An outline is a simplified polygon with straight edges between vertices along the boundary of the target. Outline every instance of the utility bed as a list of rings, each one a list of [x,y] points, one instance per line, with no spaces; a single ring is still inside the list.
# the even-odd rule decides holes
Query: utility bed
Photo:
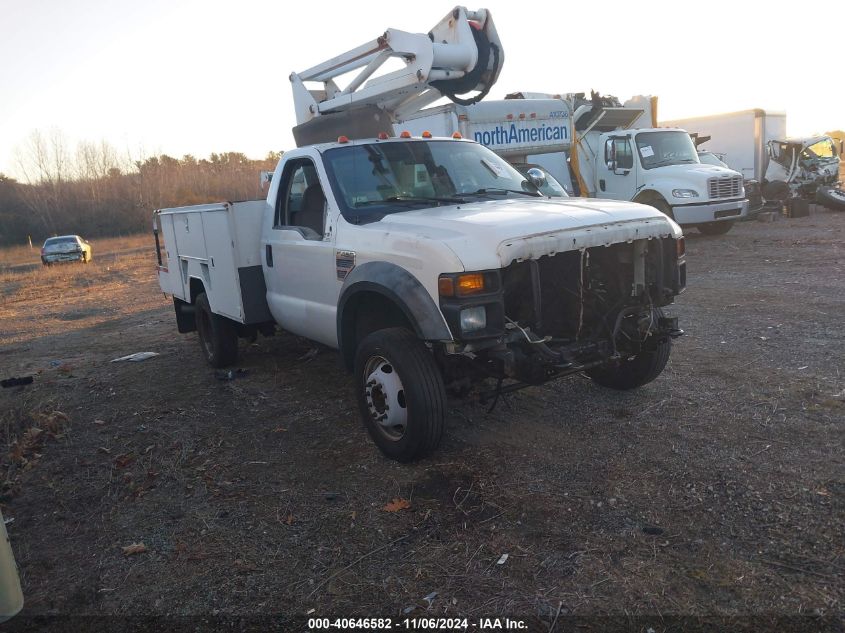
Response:
[[[163,291],[188,304],[193,303],[198,293],[204,291],[214,312],[244,325],[261,323],[272,320],[266,301],[266,288],[263,275],[260,250],[262,222],[267,204],[265,200],[217,203],[156,210],[154,217],[154,230],[156,238],[159,283]]]

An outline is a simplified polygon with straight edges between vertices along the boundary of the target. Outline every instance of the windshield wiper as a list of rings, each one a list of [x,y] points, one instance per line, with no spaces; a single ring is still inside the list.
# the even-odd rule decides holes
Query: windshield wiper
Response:
[[[358,202],[354,206],[357,208],[388,203],[424,204],[432,202],[456,204],[467,202],[458,196],[444,197],[410,196],[401,195],[393,196],[379,200],[370,200]]]
[[[512,193],[530,196],[533,197],[539,197],[543,195],[541,193],[521,190],[502,188],[481,188],[473,192],[459,192],[459,195],[484,195],[501,194],[505,195],[508,193]]]
[[[693,163],[697,162],[693,159],[678,159],[673,158],[669,159],[664,159],[651,164],[649,168],[678,164]]]

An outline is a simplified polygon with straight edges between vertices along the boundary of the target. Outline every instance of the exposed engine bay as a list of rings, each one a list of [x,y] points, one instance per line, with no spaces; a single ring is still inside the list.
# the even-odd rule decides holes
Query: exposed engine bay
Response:
[[[515,380],[506,390],[540,384],[556,377],[616,363],[682,334],[676,319],[663,316],[661,307],[672,303],[674,296],[684,289],[686,273],[683,252],[683,239],[655,238],[566,252],[513,263],[501,271],[502,298],[504,306],[504,336],[485,345],[474,345],[472,365],[484,376],[500,380]],[[465,366],[451,373],[455,378],[467,375]]]

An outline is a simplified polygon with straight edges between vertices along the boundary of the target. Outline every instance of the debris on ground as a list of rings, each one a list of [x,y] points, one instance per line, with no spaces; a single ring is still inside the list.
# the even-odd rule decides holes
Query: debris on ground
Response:
[[[121,357],[113,359],[109,362],[120,362],[124,361],[133,362],[140,362],[159,355],[159,353],[155,352],[147,351],[149,352],[140,352],[131,354]]]
[[[233,380],[237,378],[241,378],[249,375],[249,370],[241,369],[232,370],[220,369],[215,372],[215,375],[218,380],[225,381],[229,381]]]
[[[133,543],[127,546],[123,546],[122,549],[124,556],[129,556],[143,553],[147,552],[147,546],[142,542],[137,543]]]
[[[408,509],[412,506],[409,501],[405,499],[401,498],[395,498],[384,506],[383,510],[387,512],[397,512],[401,510]]]
[[[26,376],[22,377],[14,377],[2,380],[0,380],[0,385],[3,388],[9,388],[19,386],[23,386],[28,385],[33,383],[33,376]]]

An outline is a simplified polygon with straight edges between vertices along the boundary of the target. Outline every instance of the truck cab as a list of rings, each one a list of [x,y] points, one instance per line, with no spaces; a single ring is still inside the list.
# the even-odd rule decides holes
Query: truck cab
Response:
[[[681,224],[698,226],[704,233],[724,233],[731,227],[732,221],[747,215],[748,206],[741,175],[726,167],[701,163],[695,145],[686,131],[675,128],[646,128],[642,129],[629,129],[603,133],[598,138],[598,149],[602,159],[595,162],[594,190],[597,198],[637,200],[656,207]]]
[[[806,137],[808,138],[775,139],[768,142],[767,151],[769,159],[765,172],[765,188],[774,198],[778,198],[778,190],[783,198],[787,195],[798,196],[812,199],[820,187],[833,186],[839,181],[840,149],[834,139],[828,136]]]

